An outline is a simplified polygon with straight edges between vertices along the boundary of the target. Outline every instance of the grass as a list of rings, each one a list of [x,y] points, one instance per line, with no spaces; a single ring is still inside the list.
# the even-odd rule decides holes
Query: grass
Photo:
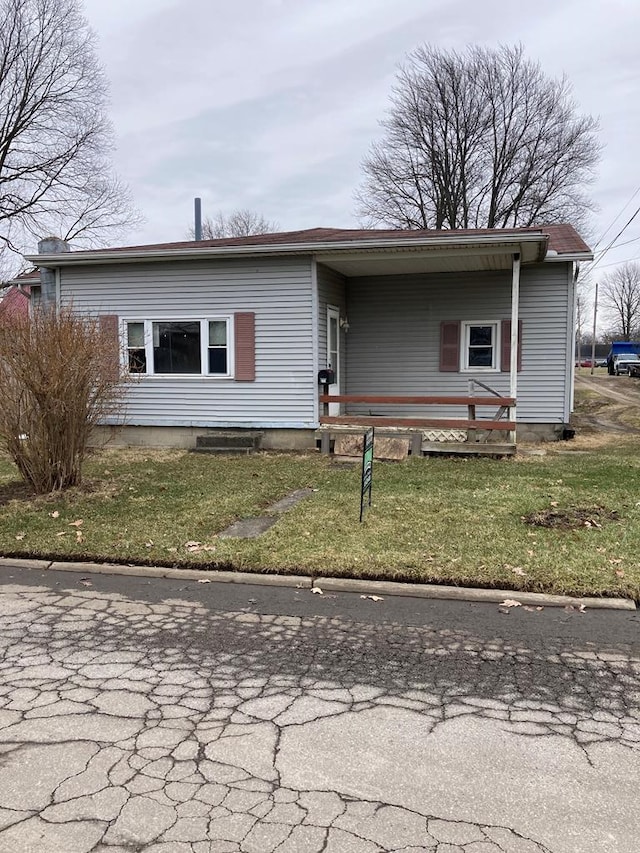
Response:
[[[5,555],[124,562],[421,581],[576,594],[640,596],[640,461],[635,440],[589,436],[566,445],[548,445],[545,456],[520,456],[513,460],[430,458],[374,465],[373,505],[358,524],[360,467],[344,467],[316,454],[210,457],[177,451],[115,450],[99,452],[86,463],[85,486],[62,494],[33,498],[21,487],[11,462],[0,458],[0,551]],[[254,540],[221,539],[216,535],[235,519],[263,513],[270,503],[303,486],[318,490],[281,518],[267,533]],[[533,526],[523,519],[530,514],[578,507],[596,523],[565,529]],[[619,520],[599,519],[597,507],[618,513]]]

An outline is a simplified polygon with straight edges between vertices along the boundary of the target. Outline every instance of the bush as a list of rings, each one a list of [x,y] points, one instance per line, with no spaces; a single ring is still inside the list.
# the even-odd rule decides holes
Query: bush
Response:
[[[39,494],[67,488],[81,483],[82,468],[92,427],[103,417],[121,412],[123,403],[124,377],[120,364],[115,318],[107,317],[108,322],[75,314],[69,308],[58,311],[38,309],[29,320],[14,320],[0,328],[0,439],[26,482]]]

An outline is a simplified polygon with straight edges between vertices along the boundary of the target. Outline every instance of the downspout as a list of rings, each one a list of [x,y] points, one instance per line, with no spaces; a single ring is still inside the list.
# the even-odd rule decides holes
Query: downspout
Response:
[[[518,332],[519,320],[519,302],[521,258],[519,253],[514,253],[512,264],[511,320],[510,363],[510,396],[517,402],[517,375],[519,336]],[[517,418],[517,405],[515,401],[509,411],[509,420],[516,422]],[[516,429],[511,434],[511,442],[516,443]]]

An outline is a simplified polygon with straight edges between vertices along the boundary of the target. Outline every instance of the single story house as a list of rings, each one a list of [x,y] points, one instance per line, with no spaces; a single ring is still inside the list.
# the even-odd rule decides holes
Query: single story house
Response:
[[[33,304],[70,305],[77,311],[97,316],[118,337],[123,365],[137,376],[127,392],[126,423],[118,438],[128,443],[192,446],[198,436],[217,430],[258,430],[265,448],[314,447],[320,423],[413,422],[414,427],[459,427],[462,415],[476,427],[483,418],[496,419],[487,409],[466,406],[468,396],[480,393],[478,407],[495,395],[519,438],[549,440],[562,437],[572,410],[574,359],[575,282],[577,263],[593,259],[589,248],[571,225],[446,231],[315,229],[235,238],[75,251],[56,237],[40,241],[38,254],[27,258],[40,269],[40,287],[32,282]],[[321,399],[322,390],[337,399]],[[327,367],[334,374],[318,376]]]

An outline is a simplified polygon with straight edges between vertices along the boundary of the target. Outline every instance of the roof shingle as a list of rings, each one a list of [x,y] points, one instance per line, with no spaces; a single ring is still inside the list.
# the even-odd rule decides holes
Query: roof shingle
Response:
[[[587,252],[591,250],[570,224],[557,224],[555,225],[500,229],[417,230],[383,229],[351,229],[317,228],[293,231],[271,233],[241,237],[196,241],[186,241],[91,250],[96,253],[120,251],[147,251],[152,252],[203,248],[250,247],[324,243],[342,243],[352,241],[403,239],[408,240],[463,236],[484,236],[492,234],[517,235],[521,233],[537,233],[548,236],[549,240],[548,248],[560,255]]]

